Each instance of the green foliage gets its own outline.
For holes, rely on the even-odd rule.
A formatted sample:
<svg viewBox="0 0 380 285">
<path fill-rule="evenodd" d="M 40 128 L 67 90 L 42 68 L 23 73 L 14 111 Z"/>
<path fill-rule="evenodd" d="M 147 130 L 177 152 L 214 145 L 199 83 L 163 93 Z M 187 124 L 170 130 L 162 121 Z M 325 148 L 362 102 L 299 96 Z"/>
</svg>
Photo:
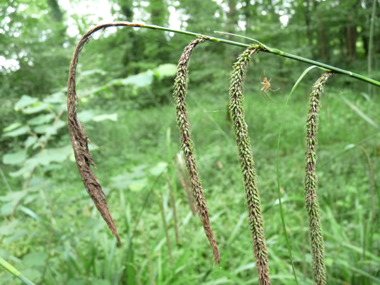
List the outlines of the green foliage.
<svg viewBox="0 0 380 285">
<path fill-rule="evenodd" d="M 66 111 L 66 105 L 65 88 L 61 91 L 47 96 L 42 100 L 24 94 L 14 105 L 14 110 L 24 115 L 18 119 L 21 121 L 12 124 L 4 128 L 2 137 L 8 140 L 4 141 L 10 145 L 16 138 L 20 145 L 16 147 L 12 147 L 14 152 L 9 152 L 3 155 L 3 163 L 6 165 L 19 165 L 23 167 L 15 172 L 10 173 L 11 176 L 16 177 L 22 175 L 25 179 L 32 174 L 37 166 L 43 172 L 53 169 L 60 169 L 60 163 L 62 162 L 72 154 L 72 148 L 66 138 L 67 144 L 61 144 L 62 137 L 67 138 L 66 128 L 64 128 L 67 124 L 62 120 L 62 116 Z M 122 79 L 115 79 L 106 84 L 101 86 L 93 87 L 81 96 L 90 98 L 101 92 L 109 92 L 108 89 L 114 86 L 123 86 L 132 85 L 133 90 L 130 92 L 138 97 L 139 88 L 143 87 L 150 88 L 155 77 L 158 80 L 162 80 L 166 77 L 173 77 L 176 70 L 176 66 L 172 64 L 163 64 L 154 69 Z M 79 119 L 83 122 L 87 122 L 91 121 L 98 122 L 105 120 L 117 121 L 117 114 L 99 114 L 97 110 L 90 109 L 78 113 Z M 82 73 L 80 79 L 91 75 L 100 71 L 88 71 Z M 47 148 L 48 143 L 55 148 Z"/>
<path fill-rule="evenodd" d="M 61 118 L 65 108 L 65 100 L 63 91 L 51 95 L 42 100 L 25 95 L 24 94 L 14 106 L 15 112 L 19 112 L 24 115 L 19 117 L 19 122 L 14 123 L 3 130 L 3 138 L 7 138 L 6 143 L 13 144 L 15 141 L 20 143 L 13 148 L 13 152 L 9 152 L 3 156 L 3 163 L 6 164 L 23 166 L 18 171 L 10 173 L 11 176 L 16 177 L 21 175 L 25 178 L 29 177 L 34 171 L 36 167 L 41 167 L 41 171 L 46 171 L 52 167 L 60 168 L 59 162 L 61 162 L 72 152 L 70 148 L 65 147 L 57 148 L 46 148 L 49 141 L 53 142 L 52 146 L 57 146 L 57 136 L 63 134 L 62 129 L 66 124 Z M 36 117 L 30 118 L 34 115 Z"/>
<path fill-rule="evenodd" d="M 81 1 L 71 1 L 72 9 L 57 1 L 27 1 L 13 0 L 0 2 L 0 157 L 0 256 L 36 284 L 229 284 L 251 284 L 256 269 L 251 253 L 247 249 L 251 246 L 241 178 L 230 122 L 227 118 L 227 79 L 233 62 L 242 50 L 236 47 L 206 43 L 198 47 L 197 56 L 192 57 L 188 108 L 192 134 L 197 147 L 197 159 L 216 237 L 221 255 L 222 268 L 212 269 L 212 254 L 197 219 L 192 216 L 187 197 L 172 165 L 179 147 L 174 114 L 171 97 L 173 77 L 171 73 L 187 41 L 183 36 L 149 30 L 118 29 L 114 32 L 107 30 L 83 49 L 77 74 L 78 92 L 83 108 L 79 107 L 78 115 L 95 145 L 92 150 L 98 169 L 97 174 L 120 229 L 123 246 L 119 249 L 85 192 L 72 158 L 67 131 L 64 107 L 68 67 L 78 37 L 72 31 L 78 30 L 80 35 L 103 18 L 103 14 L 93 17 L 91 10 L 77 8 Z M 320 117 L 318 167 L 321 219 L 325 236 L 327 279 L 330 284 L 380 284 L 379 220 L 376 207 L 380 202 L 379 181 L 378 87 L 366 94 L 366 86 L 347 77 L 337 76 L 330 81 L 335 88 L 324 95 Z M 245 35 L 284 50 L 362 73 L 366 72 L 369 52 L 370 18 L 373 24 L 373 43 L 379 42 L 379 9 L 371 16 L 374 1 L 327 1 L 255 2 L 242 0 L 230 1 L 131 1 L 109 0 L 113 20 L 139 21 L 166 26 L 178 17 L 181 28 L 211 35 L 215 29 Z M 253 61 L 257 68 L 247 74 L 246 115 L 258 176 L 273 284 L 294 284 L 285 237 L 281 229 L 278 196 L 276 192 L 275 161 L 276 138 L 279 126 L 283 124 L 278 167 L 286 228 L 292 248 L 295 270 L 301 284 L 312 284 L 311 259 L 302 192 L 304 153 L 303 137 L 305 109 L 311 83 L 306 79 L 317 74 L 314 69 L 299 85 L 284 112 L 279 106 L 306 66 L 261 52 Z M 279 92 L 273 94 L 274 103 L 264 101 L 259 92 L 259 78 L 265 73 Z M 174 245 L 174 222 L 169 185 L 162 174 L 166 173 L 173 188 L 178 221 L 179 245 Z M 372 78 L 379 78 L 379 45 L 373 45 Z M 0 274 L 1 284 L 17 284 L 21 281 L 3 269 Z M 154 75 L 164 64 L 172 64 L 162 76 Z M 174 265 L 170 265 L 167 242 L 170 238 Z M 160 211 L 169 227 L 167 239 Z M 130 83 L 132 78 L 139 79 L 140 87 Z M 161 196 L 162 204 L 158 203 L 154 190 Z M 286 26 L 279 18 L 290 17 Z"/>
<path fill-rule="evenodd" d="M 34 283 L 32 282 L 23 275 L 16 269 L 2 258 L 0 256 L 0 265 L 11 273 L 15 276 L 16 276 L 27 285 L 34 285 Z"/>
<path fill-rule="evenodd" d="M 192 217 L 187 198 L 171 165 L 172 158 L 179 147 L 173 106 L 126 112 L 119 110 L 117 124 L 109 120 L 97 123 L 96 130 L 89 123 L 86 129 L 93 142 L 104 146 L 93 154 L 98 167 L 97 174 L 104 187 L 117 224 L 121 226 L 122 248 L 117 248 L 115 241 L 98 215 L 84 190 L 73 161 L 65 160 L 60 171 L 53 171 L 46 177 L 33 180 L 27 194 L 20 194 L 28 197 L 22 205 L 33 212 L 17 210 L 14 220 L 2 224 L 1 232 L 3 236 L 1 256 L 7 260 L 13 255 L 19 261 L 11 263 L 32 281 L 40 283 L 37 273 L 45 271 L 44 284 L 68 284 L 72 282 L 108 282 L 115 285 L 126 281 L 148 283 L 153 277 L 156 284 L 167 282 L 174 284 L 186 282 L 226 282 L 245 283 L 252 279 L 252 273 L 255 269 L 252 254 L 246 250 L 251 246 L 241 178 L 233 136 L 226 120 L 227 97 L 221 96 L 217 104 L 213 98 L 204 96 L 200 89 L 190 86 L 188 106 L 194 140 L 197 144 L 197 155 L 209 206 L 213 211 L 211 218 L 222 255 L 222 269 L 212 269 L 212 255 L 197 218 Z M 379 250 L 376 244 L 378 221 L 369 223 L 367 213 L 370 201 L 368 165 L 360 151 L 344 148 L 353 143 L 359 143 L 370 152 L 374 169 L 379 167 L 379 156 L 376 152 L 379 136 L 370 130 L 366 121 L 357 119 L 358 115 L 330 90 L 324 101 L 320 116 L 319 155 L 318 163 L 322 221 L 327 240 L 326 255 L 328 279 L 334 284 L 342 281 L 372 284 L 378 279 L 376 271 L 380 264 L 377 257 Z M 297 272 L 301 284 L 311 284 L 311 259 L 307 242 L 307 224 L 302 214 L 304 210 L 302 193 L 304 116 L 308 98 L 297 91 L 289 103 L 291 107 L 286 116 L 277 112 L 278 105 L 264 100 L 257 90 L 255 94 L 247 92 L 245 100 L 247 124 L 252 135 L 253 149 L 259 177 L 259 186 L 263 189 L 262 202 L 273 283 L 280 284 L 293 284 L 291 269 L 282 261 L 287 259 L 285 239 L 281 233 L 276 189 L 274 154 L 276 133 L 271 133 L 281 120 L 284 126 L 283 139 L 281 143 L 279 165 L 285 214 Z M 155 179 L 161 162 L 168 163 L 167 171 L 175 191 L 181 246 L 171 246 L 175 266 L 171 268 L 166 247 L 166 240 L 156 198 L 151 195 L 141 218 L 141 225 L 136 225 L 136 218 Z M 162 178 L 153 186 L 162 195 L 171 241 L 175 241 L 168 186 Z M 377 101 L 368 101 L 345 90 L 343 95 L 366 112 L 369 117 L 377 117 Z M 44 252 L 50 256 L 42 268 L 23 264 L 29 253 Z M 7 284 L 12 284 L 10 274 L 2 271 L 0 278 Z M 15 204 L 20 197 L 10 197 L 6 200 Z M 345 127 L 348 121 L 353 127 L 348 131 Z M 281 104 L 285 99 L 276 95 Z M 134 237 L 129 247 L 129 239 Z M 363 251 L 364 241 L 367 249 Z M 131 253 L 126 257 L 128 248 Z M 145 242 L 142 227 L 146 236 Z"/>
</svg>

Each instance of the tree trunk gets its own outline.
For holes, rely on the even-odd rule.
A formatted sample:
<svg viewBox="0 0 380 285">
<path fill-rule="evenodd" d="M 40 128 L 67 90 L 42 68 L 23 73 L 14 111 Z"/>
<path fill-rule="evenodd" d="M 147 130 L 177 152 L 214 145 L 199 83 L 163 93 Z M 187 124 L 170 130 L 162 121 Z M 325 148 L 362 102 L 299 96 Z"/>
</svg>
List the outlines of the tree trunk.
<svg viewBox="0 0 380 285">
<path fill-rule="evenodd" d="M 316 0 L 313 0 L 313 7 L 317 21 L 319 33 L 319 38 L 318 40 L 320 44 L 320 57 L 322 61 L 325 61 L 327 58 L 326 37 L 326 33 L 324 27 L 324 25 L 318 12 L 317 7 L 318 4 Z"/>
<path fill-rule="evenodd" d="M 313 39 L 311 27 L 310 9 L 310 0 L 306 0 L 306 4 L 304 12 L 305 16 L 306 34 L 306 36 L 308 40 L 308 45 L 312 52 L 312 57 L 315 58 L 316 56 L 314 49 L 312 48 L 313 44 Z"/>
<path fill-rule="evenodd" d="M 357 32 L 357 28 L 355 23 L 353 23 L 352 15 L 348 15 L 348 17 L 346 29 L 346 33 L 347 53 L 347 59 L 349 64 L 351 64 L 356 58 L 356 48 Z"/>
</svg>

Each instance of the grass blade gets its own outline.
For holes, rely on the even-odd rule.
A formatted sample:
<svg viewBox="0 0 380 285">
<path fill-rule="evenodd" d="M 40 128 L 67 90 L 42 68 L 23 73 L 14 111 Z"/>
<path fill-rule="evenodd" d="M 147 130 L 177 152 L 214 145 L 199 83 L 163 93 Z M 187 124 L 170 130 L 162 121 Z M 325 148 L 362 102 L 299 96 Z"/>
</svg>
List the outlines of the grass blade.
<svg viewBox="0 0 380 285">
<path fill-rule="evenodd" d="M 13 275 L 18 278 L 26 284 L 29 285 L 35 285 L 35 283 L 34 283 L 27 278 L 15 268 L 9 263 L 2 258 L 0 256 L 0 265 L 3 267 Z"/>
<path fill-rule="evenodd" d="M 379 126 L 370 118 L 361 111 L 356 105 L 351 102 L 345 97 L 342 94 L 341 97 L 346 104 L 354 111 L 363 119 L 369 123 L 371 125 L 377 129 L 379 129 Z"/>
<path fill-rule="evenodd" d="M 319 67 L 314 65 L 312 66 L 311 66 L 304 71 L 300 76 L 294 85 L 287 99 L 286 104 L 287 104 L 289 99 L 291 95 L 308 72 L 314 68 Z M 325 70 L 326 72 L 326 69 L 322 69 Z"/>
</svg>

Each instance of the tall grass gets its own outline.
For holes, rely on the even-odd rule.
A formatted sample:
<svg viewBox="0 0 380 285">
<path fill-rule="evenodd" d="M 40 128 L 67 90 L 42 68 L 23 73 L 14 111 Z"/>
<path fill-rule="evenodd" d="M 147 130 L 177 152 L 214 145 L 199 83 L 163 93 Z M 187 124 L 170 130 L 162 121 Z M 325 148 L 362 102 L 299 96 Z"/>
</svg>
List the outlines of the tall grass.
<svg viewBox="0 0 380 285">
<path fill-rule="evenodd" d="M 213 268 L 210 262 L 213 256 L 198 218 L 192 215 L 187 196 L 173 167 L 168 166 L 167 170 L 175 192 L 180 246 L 172 244 L 173 268 L 170 264 L 165 230 L 156 196 L 152 194 L 141 217 L 143 231 L 136 223 L 149 188 L 135 188 L 145 178 L 149 186 L 157 179 L 148 171 L 160 162 L 171 162 L 180 150 L 173 106 L 137 111 L 118 110 L 120 121 L 117 125 L 106 121 L 87 126 L 87 133 L 97 145 L 108 144 L 92 154 L 99 168 L 108 171 L 98 171 L 97 175 L 101 181 L 120 234 L 126 240 L 120 249 L 100 216 L 77 177 L 77 170 L 73 161 L 66 161 L 61 171 L 51 172 L 50 179 L 56 183 L 42 183 L 39 177 L 31 181 L 31 186 L 37 186 L 37 198 L 25 206 L 38 215 L 39 221 L 29 212 L 18 211 L 12 223 L 2 223 L 1 232 L 3 236 L 0 255 L 36 284 L 184 284 L 258 284 L 252 276 L 257 267 L 251 251 L 250 231 L 246 223 L 247 217 L 244 192 L 233 133 L 226 119 L 227 96 L 208 97 L 190 83 L 188 103 L 188 115 L 192 125 L 191 132 L 197 147 L 196 157 L 209 207 L 214 214 L 209 218 L 217 234 L 223 268 Z M 367 101 L 347 90 L 328 90 L 320 114 L 318 157 L 319 193 L 321 217 L 325 238 L 326 273 L 330 284 L 378 284 L 380 279 L 379 218 L 367 223 L 371 215 L 372 197 L 368 162 L 362 150 L 349 146 L 354 144 L 365 148 L 369 153 L 374 171 L 375 197 L 378 206 L 379 198 L 377 170 L 380 166 L 378 144 L 380 134 L 340 99 L 340 93 L 378 123 L 378 100 Z M 281 120 L 284 128 L 279 153 L 279 168 L 287 230 L 291 241 L 294 261 L 300 284 L 312 284 L 312 261 L 308 239 L 308 227 L 303 197 L 304 153 L 304 122 L 309 90 L 297 91 L 290 100 L 287 114 L 278 112 L 278 104 L 266 101 L 258 92 L 252 93 L 248 89 L 245 98 L 245 117 L 250 135 L 257 138 L 252 146 L 258 176 L 271 271 L 272 284 L 295 284 L 282 231 L 276 187 L 276 156 L 278 125 Z M 166 179 L 161 176 L 154 187 L 161 194 L 170 241 L 176 240 L 170 203 L 170 190 Z M 5 271 L 0 271 L 0 281 L 6 285 L 21 282 Z M 125 188 L 116 182 L 119 175 L 124 179 L 136 178 Z M 272 97 L 281 105 L 284 99 L 279 91 Z M 127 258 L 128 239 L 134 235 L 130 253 Z M 53 229 L 49 252 L 44 249 Z M 224 95 L 229 91 L 226 83 Z M 167 129 L 172 131 L 167 139 Z M 120 151 L 120 139 L 124 141 Z M 47 193 L 50 200 L 43 199 Z M 255 81 L 253 76 L 246 80 Z M 3 195 L 2 202 L 7 203 Z"/>
</svg>

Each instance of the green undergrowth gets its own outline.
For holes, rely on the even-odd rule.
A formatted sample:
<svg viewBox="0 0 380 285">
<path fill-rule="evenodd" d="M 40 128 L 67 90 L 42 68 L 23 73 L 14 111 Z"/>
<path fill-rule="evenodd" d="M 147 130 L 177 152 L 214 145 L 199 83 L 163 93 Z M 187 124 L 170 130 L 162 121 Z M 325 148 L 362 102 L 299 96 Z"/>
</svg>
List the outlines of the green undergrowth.
<svg viewBox="0 0 380 285">
<path fill-rule="evenodd" d="M 122 243 L 119 247 L 85 191 L 74 162 L 67 159 L 59 171 L 52 171 L 41 177 L 36 173 L 30 185 L 31 198 L 22 200 L 12 221 L 2 212 L 0 255 L 36 284 L 257 284 L 256 272 L 245 204 L 243 184 L 231 122 L 227 114 L 228 96 L 222 97 L 204 96 L 205 89 L 192 89 L 191 84 L 188 99 L 188 112 L 198 165 L 212 225 L 221 256 L 221 269 L 213 265 L 213 256 L 198 217 L 192 215 L 187 198 L 172 164 L 180 148 L 174 107 L 170 105 L 142 110 L 117 109 L 118 121 L 89 122 L 85 125 L 87 133 L 96 146 L 103 146 L 91 152 L 98 168 L 95 172 L 106 193 L 109 207 L 119 231 Z M 331 90 L 328 85 L 322 97 L 317 152 L 318 193 L 321 213 L 321 221 L 325 237 L 327 279 L 329 284 L 378 284 L 380 280 L 379 212 L 374 218 L 371 212 L 373 199 L 380 200 L 378 171 L 380 164 L 379 130 L 342 100 L 343 96 L 376 123 L 380 124 L 378 98 L 367 100 L 365 96 L 344 91 Z M 303 193 L 305 123 L 309 90 L 293 94 L 287 109 L 284 109 L 285 97 L 280 91 L 270 95 L 274 102 L 267 101 L 260 94 L 247 91 L 245 102 L 246 116 L 258 178 L 271 273 L 272 284 L 295 284 L 281 223 L 278 201 L 276 175 L 276 150 L 280 121 L 283 129 L 280 147 L 279 169 L 284 213 L 296 271 L 300 284 L 313 284 L 308 236 L 308 226 Z M 170 191 L 164 171 L 173 185 L 178 221 L 179 244 L 176 246 Z M 161 195 L 170 238 L 173 266 L 170 261 L 161 212 L 155 192 Z M 0 271 L 1 284 L 19 284 L 8 272 Z M 364 149 L 368 154 L 375 172 L 371 177 Z M 371 178 L 377 186 L 371 194 Z"/>
</svg>

